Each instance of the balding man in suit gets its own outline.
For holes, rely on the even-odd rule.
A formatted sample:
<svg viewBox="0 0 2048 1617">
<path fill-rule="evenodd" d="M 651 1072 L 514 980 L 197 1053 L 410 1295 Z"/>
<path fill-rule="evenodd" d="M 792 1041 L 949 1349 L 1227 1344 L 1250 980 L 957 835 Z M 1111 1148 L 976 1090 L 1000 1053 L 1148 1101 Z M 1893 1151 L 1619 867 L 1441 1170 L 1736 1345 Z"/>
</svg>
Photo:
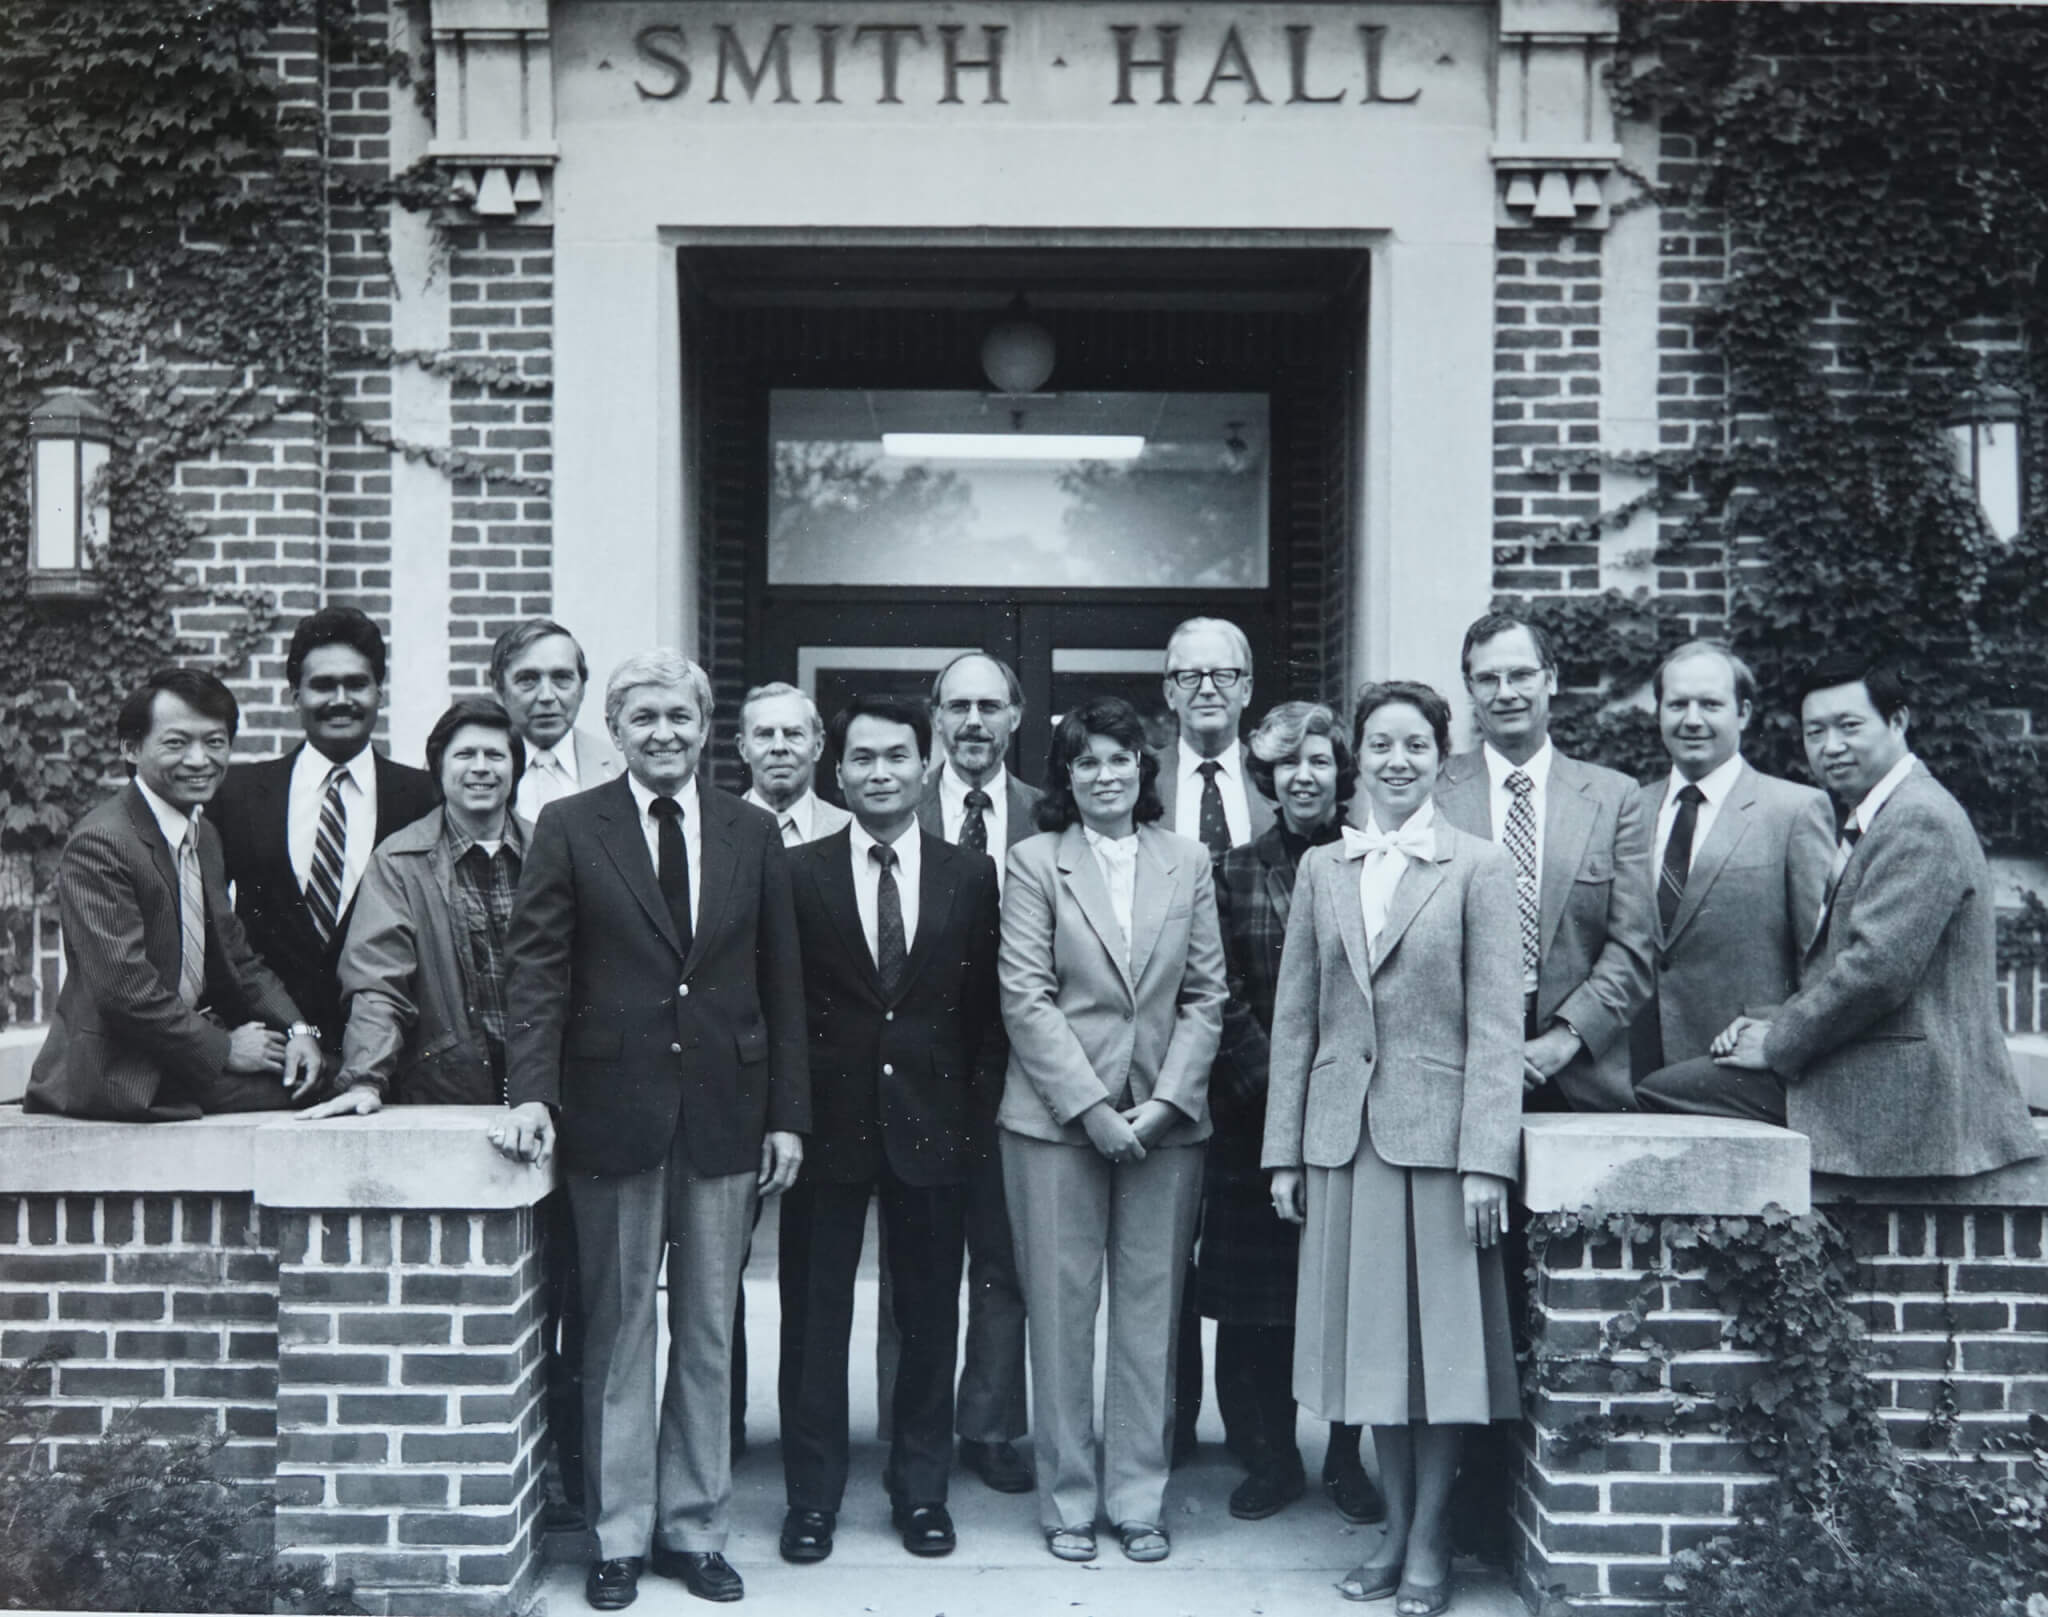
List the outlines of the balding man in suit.
<svg viewBox="0 0 2048 1617">
<path fill-rule="evenodd" d="M 1816 789 L 1760 773 L 1745 761 L 1739 747 L 1754 708 L 1756 681 L 1747 664 L 1724 644 L 1702 640 L 1682 645 L 1663 661 L 1653 679 L 1660 730 L 1673 764 L 1669 777 L 1642 788 L 1642 808 L 1652 825 L 1657 912 L 1652 994 L 1630 1032 L 1638 1104 L 1647 1110 L 1673 1109 L 1654 1074 L 1672 1065 L 1706 1056 L 1711 1042 L 1738 1014 L 1778 1006 L 1793 992 L 1818 916 L 1832 851 L 1833 823 L 1826 796 Z M 1741 1073 L 1720 1067 L 1707 1076 L 1723 1087 L 1741 1082 Z"/>
</svg>

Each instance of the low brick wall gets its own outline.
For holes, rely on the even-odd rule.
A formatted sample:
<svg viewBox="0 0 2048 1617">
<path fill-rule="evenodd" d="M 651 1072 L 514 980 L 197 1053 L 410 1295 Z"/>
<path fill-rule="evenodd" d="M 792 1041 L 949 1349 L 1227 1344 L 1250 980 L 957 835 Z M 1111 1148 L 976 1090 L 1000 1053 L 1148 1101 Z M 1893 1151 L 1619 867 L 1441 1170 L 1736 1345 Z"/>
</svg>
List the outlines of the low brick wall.
<svg viewBox="0 0 2048 1617">
<path fill-rule="evenodd" d="M 0 1358 L 18 1362 L 46 1349 L 63 1355 L 41 1389 L 53 1448 L 101 1434 L 118 1418 L 165 1437 L 225 1437 L 229 1474 L 275 1486 L 275 1541 L 284 1552 L 354 1584 L 369 1611 L 507 1617 L 531 1605 L 538 1573 L 543 1384 L 536 1201 L 553 1186 L 552 1173 L 505 1164 L 485 1142 L 483 1109 L 403 1108 L 369 1118 L 310 1125 L 289 1119 L 215 1118 L 168 1126 L 97 1124 L 0 1113 L 0 1265 Z"/>
<path fill-rule="evenodd" d="M 1725 1344 L 1728 1319 L 1702 1281 L 1698 1249 L 1674 1249 L 1657 1231 L 1661 1214 L 1751 1216 L 1774 1204 L 1794 1213 L 1817 1207 L 1842 1228 L 1859 1260 L 1860 1289 L 1852 1299 L 1870 1330 L 1874 1374 L 1894 1441 L 1907 1450 L 1938 1457 L 1981 1458 L 1986 1441 L 2024 1430 L 2027 1412 L 2048 1409 L 2048 1260 L 2042 1249 L 2048 1166 L 2037 1163 L 1961 1181 L 1808 1180 L 1804 1138 L 1762 1125 L 1685 1120 L 1690 1148 L 1679 1152 L 1669 1119 L 1532 1117 L 1525 1125 L 1525 1178 L 1532 1211 L 1642 1214 L 1640 1239 L 1603 1234 L 1552 1241 L 1533 1267 L 1530 1363 L 1516 1504 L 1517 1586 L 1533 1607 L 1553 1596 L 1606 1617 L 1651 1617 L 1662 1612 L 1669 1559 L 1732 1523 L 1744 1490 L 1767 1485 L 1771 1474 L 1741 1443 L 1686 1418 L 1720 1393 L 1737 1390 L 1763 1372 L 1762 1360 Z M 1616 1319 L 1640 1313 L 1640 1330 L 1616 1330 Z"/>
</svg>

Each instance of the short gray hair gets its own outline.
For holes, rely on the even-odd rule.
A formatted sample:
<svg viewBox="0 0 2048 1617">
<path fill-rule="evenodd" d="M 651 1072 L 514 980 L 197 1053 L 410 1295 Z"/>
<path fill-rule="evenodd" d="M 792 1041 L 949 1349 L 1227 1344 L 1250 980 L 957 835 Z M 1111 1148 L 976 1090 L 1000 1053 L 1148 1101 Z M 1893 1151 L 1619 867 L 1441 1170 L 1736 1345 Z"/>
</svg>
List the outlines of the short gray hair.
<svg viewBox="0 0 2048 1617">
<path fill-rule="evenodd" d="M 661 648 L 627 658 L 612 672 L 606 688 L 605 711 L 607 727 L 614 730 L 628 693 L 637 687 L 650 686 L 685 690 L 697 703 L 707 729 L 713 710 L 713 693 L 709 677 L 697 663 L 668 648 Z"/>
<path fill-rule="evenodd" d="M 758 701 L 791 696 L 797 697 L 803 705 L 807 723 L 814 737 L 822 739 L 825 733 L 824 721 L 812 697 L 797 687 L 785 681 L 771 681 L 751 688 L 746 693 L 739 711 L 739 725 L 741 737 L 745 735 L 748 709 Z"/>
<path fill-rule="evenodd" d="M 1230 639 L 1234 644 L 1243 668 L 1249 673 L 1252 669 L 1253 655 L 1249 641 L 1243 630 L 1232 621 L 1218 617 L 1197 616 L 1183 621 L 1170 634 L 1163 654 L 1165 663 L 1170 663 L 1173 648 L 1179 639 L 1192 634 L 1207 631 L 1216 632 Z"/>
</svg>

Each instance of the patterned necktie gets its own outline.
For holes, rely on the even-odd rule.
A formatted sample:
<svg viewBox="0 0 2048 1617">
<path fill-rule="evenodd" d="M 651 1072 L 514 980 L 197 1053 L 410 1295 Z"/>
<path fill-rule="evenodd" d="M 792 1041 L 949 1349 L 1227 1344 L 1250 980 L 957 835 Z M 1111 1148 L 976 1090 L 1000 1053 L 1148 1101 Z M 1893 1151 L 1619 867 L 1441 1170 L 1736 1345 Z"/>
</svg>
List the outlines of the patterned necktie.
<svg viewBox="0 0 2048 1617">
<path fill-rule="evenodd" d="M 198 1005 L 203 985 L 205 969 L 205 919 L 203 886 L 197 848 L 199 816 L 195 809 L 179 848 L 177 858 L 179 881 L 181 936 L 179 999 L 188 1008 Z"/>
<path fill-rule="evenodd" d="M 879 868 L 877 886 L 876 965 L 878 978 L 885 991 L 893 991 L 904 968 L 907 952 L 905 930 L 898 887 L 894 872 L 898 856 L 893 848 L 874 844 L 869 849 L 869 857 Z"/>
<path fill-rule="evenodd" d="M 1699 809 L 1706 799 L 1697 784 L 1686 784 L 1677 795 L 1677 810 L 1664 851 L 1659 881 L 1658 900 L 1661 927 L 1668 938 L 1681 902 L 1689 871 Z"/>
<path fill-rule="evenodd" d="M 346 765 L 336 765 L 327 777 L 311 867 L 304 895 L 316 930 L 323 944 L 331 939 L 340 917 L 345 861 L 347 812 L 341 786 L 348 773 Z"/>
<path fill-rule="evenodd" d="M 683 830 L 683 809 L 673 797 L 656 795 L 648 809 L 657 821 L 658 883 L 668 907 L 682 952 L 687 956 L 694 940 L 690 901 L 689 856 Z"/>
<path fill-rule="evenodd" d="M 1220 859 L 1233 845 L 1218 778 L 1222 766 L 1217 760 L 1203 760 L 1197 767 L 1203 781 L 1199 808 L 1198 839 L 1208 847 L 1213 859 Z"/>
<path fill-rule="evenodd" d="M 1540 954 L 1540 906 L 1534 811 L 1532 801 L 1534 781 L 1527 773 L 1518 769 L 1508 775 L 1505 782 L 1513 798 L 1501 839 L 1514 860 L 1525 983 L 1537 977 Z"/>
<path fill-rule="evenodd" d="M 958 847 L 983 854 L 988 853 L 988 835 L 985 814 L 992 806 L 992 798 L 979 788 L 972 788 L 965 795 L 965 807 L 957 841 Z"/>
</svg>

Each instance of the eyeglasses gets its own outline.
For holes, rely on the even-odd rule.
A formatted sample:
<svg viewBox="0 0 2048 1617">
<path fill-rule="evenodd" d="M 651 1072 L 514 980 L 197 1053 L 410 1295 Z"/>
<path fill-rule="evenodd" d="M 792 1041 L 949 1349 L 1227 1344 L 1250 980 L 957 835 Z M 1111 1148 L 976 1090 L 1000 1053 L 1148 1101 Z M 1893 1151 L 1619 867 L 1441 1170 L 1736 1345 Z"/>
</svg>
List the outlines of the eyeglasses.
<svg viewBox="0 0 2048 1617">
<path fill-rule="evenodd" d="M 1547 671 L 1539 667 L 1516 667 L 1499 672 L 1468 676 L 1468 684 L 1476 694 L 1491 696 L 1504 687 L 1524 694 L 1535 689 Z"/>
<path fill-rule="evenodd" d="M 1071 775 L 1077 778 L 1093 779 L 1103 774 L 1126 775 L 1139 773 L 1140 760 L 1134 753 L 1118 752 L 1103 758 L 1093 753 L 1082 754 L 1074 759 L 1069 766 Z"/>
<path fill-rule="evenodd" d="M 1166 677 L 1182 690 L 1193 691 L 1198 689 L 1205 678 L 1211 681 L 1215 689 L 1220 692 L 1231 691 L 1249 674 L 1242 668 L 1217 668 L 1213 669 L 1183 669 L 1170 671 Z"/>
</svg>

